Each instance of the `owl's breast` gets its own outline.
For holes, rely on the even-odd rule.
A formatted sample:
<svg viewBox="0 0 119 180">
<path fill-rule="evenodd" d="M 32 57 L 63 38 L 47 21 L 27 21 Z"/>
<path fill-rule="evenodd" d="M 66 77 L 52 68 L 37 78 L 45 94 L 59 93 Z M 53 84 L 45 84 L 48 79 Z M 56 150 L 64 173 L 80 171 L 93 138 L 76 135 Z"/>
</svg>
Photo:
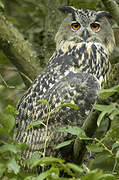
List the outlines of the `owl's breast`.
<svg viewBox="0 0 119 180">
<path fill-rule="evenodd" d="M 100 43 L 91 42 L 85 43 L 87 42 L 81 43 L 77 43 L 77 44 L 71 41 L 66 41 L 57 51 L 55 55 L 55 59 L 60 67 L 60 72 L 66 75 L 68 74 L 68 71 L 72 71 L 78 73 L 83 72 L 91 74 L 95 76 L 100 82 L 100 84 L 103 84 L 104 80 L 105 82 L 106 77 L 110 70 L 110 64 L 107 51 L 106 51 L 105 47 L 100 44 Z"/>
</svg>

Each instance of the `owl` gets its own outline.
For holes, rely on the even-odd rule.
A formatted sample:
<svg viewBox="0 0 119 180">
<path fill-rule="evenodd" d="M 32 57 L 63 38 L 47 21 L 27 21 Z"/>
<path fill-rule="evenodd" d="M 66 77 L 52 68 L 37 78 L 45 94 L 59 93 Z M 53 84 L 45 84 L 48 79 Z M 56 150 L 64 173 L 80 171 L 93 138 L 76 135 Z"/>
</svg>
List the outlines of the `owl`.
<svg viewBox="0 0 119 180">
<path fill-rule="evenodd" d="M 57 156 L 60 154 L 62 158 L 64 155 L 68 157 L 69 150 L 64 152 L 63 148 L 56 150 L 55 147 L 60 143 L 73 137 L 65 132 L 59 132 L 58 128 L 69 126 L 74 126 L 81 127 L 89 115 L 93 105 L 98 97 L 98 90 L 102 88 L 110 71 L 110 66 L 109 57 L 113 50 L 115 43 L 113 31 L 109 22 L 110 16 L 108 12 L 100 11 L 97 12 L 92 10 L 84 9 L 78 9 L 68 6 L 64 6 L 58 9 L 63 13 L 67 13 L 67 16 L 60 26 L 55 38 L 56 44 L 56 49 L 43 72 L 36 78 L 31 86 L 23 96 L 17 106 L 18 113 L 16 117 L 16 130 L 15 137 L 18 142 L 23 142 L 28 145 L 28 149 L 23 152 L 23 156 L 27 158 L 31 157 L 35 152 L 39 152 L 43 156 Z M 63 106 L 68 103 L 77 105 L 78 109 L 75 109 L 70 106 Z M 38 122 L 39 127 L 32 125 Z M 27 128 L 30 126 L 31 124 L 31 128 Z"/>
</svg>

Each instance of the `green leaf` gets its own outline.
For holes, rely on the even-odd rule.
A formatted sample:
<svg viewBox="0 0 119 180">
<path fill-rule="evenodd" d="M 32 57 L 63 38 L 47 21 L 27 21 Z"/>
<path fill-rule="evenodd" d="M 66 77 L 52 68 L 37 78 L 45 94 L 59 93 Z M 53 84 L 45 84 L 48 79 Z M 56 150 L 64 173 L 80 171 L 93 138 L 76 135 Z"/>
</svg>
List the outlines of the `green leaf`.
<svg viewBox="0 0 119 180">
<path fill-rule="evenodd" d="M 35 121 L 31 123 L 31 124 L 27 126 L 27 130 L 31 129 L 33 127 L 40 127 L 40 125 L 42 125 L 46 127 L 46 126 L 43 122 L 43 120 L 37 120 L 39 121 Z"/>
<path fill-rule="evenodd" d="M 87 145 L 86 148 L 91 151 L 94 152 L 103 152 L 104 148 L 97 145 Z"/>
<path fill-rule="evenodd" d="M 20 166 L 18 165 L 14 159 L 13 159 L 9 161 L 7 165 L 9 170 L 11 170 L 16 174 L 18 174 L 19 170 L 20 170 Z"/>
<path fill-rule="evenodd" d="M 31 166 L 31 168 L 32 168 L 38 165 L 45 165 L 45 166 L 49 165 L 53 163 L 62 163 L 65 161 L 63 160 L 58 158 L 50 157 L 43 157 L 45 158 L 41 158 L 35 161 Z"/>
<path fill-rule="evenodd" d="M 82 168 L 75 164 L 71 163 L 67 163 L 66 165 L 75 172 L 78 172 L 83 173 L 84 171 Z"/>
<path fill-rule="evenodd" d="M 72 143 L 74 140 L 67 140 L 69 141 L 65 141 L 59 144 L 55 147 L 55 149 L 59 149 L 68 145 Z"/>
<path fill-rule="evenodd" d="M 49 101 L 47 101 L 44 99 L 40 99 L 39 102 L 45 104 L 49 109 L 50 107 L 50 106 L 48 102 Z"/>
<path fill-rule="evenodd" d="M 0 135 L 8 134 L 12 131 L 15 124 L 15 119 L 13 115 L 7 114 L 1 114 L 0 125 Z"/>
<path fill-rule="evenodd" d="M 64 132 L 69 133 L 73 135 L 77 135 L 80 139 L 87 138 L 88 138 L 85 134 L 85 132 L 83 131 L 84 130 L 76 126 L 67 126 L 65 127 L 60 128 L 56 131 L 60 132 Z"/>
<path fill-rule="evenodd" d="M 9 152 L 7 151 L 12 152 L 15 154 L 19 152 L 20 150 L 17 146 L 10 144 L 7 144 L 0 146 L 0 153 Z"/>
<path fill-rule="evenodd" d="M 100 111 L 106 111 L 108 113 L 112 112 L 115 108 L 115 104 L 111 103 L 113 104 L 108 105 L 104 105 L 96 104 L 93 105 L 93 108 Z"/>
<path fill-rule="evenodd" d="M 102 170 L 96 170 L 98 169 L 94 170 L 93 170 L 81 178 L 81 180 L 98 180 L 101 175 L 103 174 Z"/>
<path fill-rule="evenodd" d="M 117 115 L 119 115 L 119 109 L 115 108 L 114 110 L 109 117 L 111 120 L 114 120 Z"/>
<path fill-rule="evenodd" d="M 94 103 L 93 108 L 102 112 L 99 116 L 97 122 L 98 127 L 99 127 L 101 122 L 103 118 L 106 114 L 110 114 L 114 112 L 116 108 L 116 104 L 114 103 L 113 103 L 109 105 L 103 105 L 95 104 Z M 113 118 L 116 114 L 117 116 L 117 112 L 116 112 L 110 117 Z"/>
<path fill-rule="evenodd" d="M 109 89 L 113 89 L 119 92 L 119 85 L 117 85 L 111 88 Z"/>
<path fill-rule="evenodd" d="M 97 123 L 98 128 L 99 127 L 101 123 L 103 118 L 107 113 L 108 112 L 105 111 L 101 112 L 98 118 Z"/>
<path fill-rule="evenodd" d="M 103 99 L 105 99 L 111 96 L 116 92 L 119 92 L 119 85 L 115 86 L 109 89 L 101 89 L 99 92 L 99 96 Z"/>
<path fill-rule="evenodd" d="M 49 171 L 42 172 L 37 178 L 37 180 L 43 180 L 47 178 L 45 177 L 51 176 L 51 172 L 48 170 Z"/>
<path fill-rule="evenodd" d="M 74 109 L 77 110 L 79 109 L 79 106 L 75 104 L 69 103 L 63 103 L 65 104 L 61 104 L 56 108 L 65 107 L 69 107 Z"/>
<path fill-rule="evenodd" d="M 116 176 L 115 178 L 112 174 L 105 174 L 101 175 L 98 179 L 99 180 L 116 180 Z"/>
<path fill-rule="evenodd" d="M 7 130 L 9 134 L 13 129 L 15 125 L 15 119 L 13 115 L 8 115 L 7 118 L 8 122 L 7 120 L 7 125 L 8 129 Z"/>
<path fill-rule="evenodd" d="M 114 150 L 114 149 L 119 147 L 119 143 L 117 142 L 116 144 L 115 142 L 112 146 L 112 150 Z"/>
<path fill-rule="evenodd" d="M 34 152 L 31 158 L 25 160 L 25 161 L 29 168 L 33 163 L 37 162 L 35 161 L 41 158 L 41 154 L 39 150 L 38 152 Z"/>
<path fill-rule="evenodd" d="M 98 95 L 99 95 L 100 98 L 105 99 L 106 99 L 111 96 L 116 92 L 117 92 L 117 90 L 111 89 L 104 89 L 100 90 Z"/>
<path fill-rule="evenodd" d="M 112 160 L 113 162 L 113 157 L 111 156 L 110 155 L 109 152 L 105 151 L 107 152 L 104 151 L 102 152 L 96 156 L 94 160 L 93 161 L 93 166 L 100 167 L 105 168 L 103 169 L 107 169 L 109 168 L 105 166 L 109 166 L 110 162 L 110 156 Z M 113 165 L 112 166 L 113 168 Z"/>
</svg>

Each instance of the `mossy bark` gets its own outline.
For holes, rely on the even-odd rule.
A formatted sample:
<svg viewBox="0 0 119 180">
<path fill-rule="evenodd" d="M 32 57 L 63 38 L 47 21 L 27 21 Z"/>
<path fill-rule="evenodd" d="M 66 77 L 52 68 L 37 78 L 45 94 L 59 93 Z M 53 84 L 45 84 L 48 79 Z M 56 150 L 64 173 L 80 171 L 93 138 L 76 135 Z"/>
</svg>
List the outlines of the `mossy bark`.
<svg viewBox="0 0 119 180">
<path fill-rule="evenodd" d="M 0 47 L 15 67 L 17 67 L 18 71 L 20 72 L 24 80 L 26 85 L 32 84 L 31 83 L 30 81 L 34 80 L 37 75 L 40 74 L 41 70 L 40 63 L 39 59 L 37 58 L 37 54 L 35 50 L 33 49 L 32 44 L 28 41 L 25 40 L 23 36 L 7 19 L 3 13 L 4 12 L 0 12 Z M 29 78 L 25 78 L 26 75 Z"/>
</svg>

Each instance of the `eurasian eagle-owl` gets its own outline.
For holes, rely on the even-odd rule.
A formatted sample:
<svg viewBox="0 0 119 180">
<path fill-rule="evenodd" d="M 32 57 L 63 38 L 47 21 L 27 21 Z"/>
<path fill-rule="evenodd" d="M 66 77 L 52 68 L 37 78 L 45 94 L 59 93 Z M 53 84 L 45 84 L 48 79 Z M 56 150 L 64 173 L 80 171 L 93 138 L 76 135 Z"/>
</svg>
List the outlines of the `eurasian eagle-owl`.
<svg viewBox="0 0 119 180">
<path fill-rule="evenodd" d="M 48 64 L 44 70 L 35 80 L 31 86 L 25 94 L 21 99 L 17 106 L 18 112 L 16 125 L 17 129 L 16 138 L 18 142 L 23 142 L 29 145 L 29 149 L 23 152 L 26 158 L 31 157 L 32 154 L 37 151 L 43 153 L 43 155 L 48 155 L 52 156 L 57 154 L 55 148 L 57 144 L 65 140 L 71 138 L 65 133 L 56 131 L 59 127 L 63 127 L 68 125 L 81 127 L 89 114 L 92 108 L 92 104 L 94 104 L 97 97 L 98 91 L 102 86 L 110 70 L 109 56 L 113 50 L 114 44 L 115 44 L 113 32 L 110 24 L 108 20 L 110 16 L 108 12 L 100 11 L 96 12 L 91 10 L 77 9 L 68 6 L 60 7 L 60 11 L 69 13 L 68 15 L 64 20 L 61 25 L 57 33 L 55 38 L 56 44 L 56 50 L 53 55 L 50 59 Z M 70 103 L 78 105 L 79 108 L 77 110 L 66 106 L 58 108 L 59 104 L 65 104 Z M 40 127 L 32 127 L 31 129 L 27 129 L 28 125 L 37 121 L 41 122 Z M 49 104 L 50 108 L 41 99 L 46 100 Z M 49 117 L 49 110 L 51 115 Z"/>
</svg>

